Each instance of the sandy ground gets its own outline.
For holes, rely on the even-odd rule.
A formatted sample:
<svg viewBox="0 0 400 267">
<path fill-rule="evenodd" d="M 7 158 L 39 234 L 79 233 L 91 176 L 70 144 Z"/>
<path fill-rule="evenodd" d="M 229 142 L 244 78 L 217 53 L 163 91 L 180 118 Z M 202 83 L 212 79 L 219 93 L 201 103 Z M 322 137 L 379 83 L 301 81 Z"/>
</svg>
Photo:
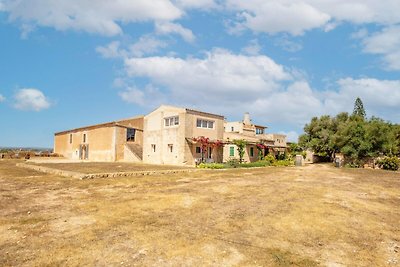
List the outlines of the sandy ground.
<svg viewBox="0 0 400 267">
<path fill-rule="evenodd" d="M 122 172 L 145 171 L 159 171 L 163 170 L 186 169 L 192 169 L 195 167 L 187 166 L 189 167 L 181 166 L 161 165 L 157 165 L 138 163 L 112 162 L 103 163 L 99 162 L 76 162 L 66 161 L 60 162 L 56 160 L 41 161 L 41 162 L 30 161 L 26 162 L 29 164 L 38 165 L 51 168 L 55 168 L 61 170 L 78 172 L 87 174 L 92 173 L 109 173 Z"/>
<path fill-rule="evenodd" d="M 240 170 L 208 171 L 162 176 L 154 176 L 108 179 L 80 180 L 50 175 L 15 167 L 15 161 L 0 161 L 0 266 L 245 266 L 400 266 L 400 173 L 372 170 L 335 169 L 329 165 L 312 165 L 304 167 L 280 168 L 274 167 Z"/>
</svg>

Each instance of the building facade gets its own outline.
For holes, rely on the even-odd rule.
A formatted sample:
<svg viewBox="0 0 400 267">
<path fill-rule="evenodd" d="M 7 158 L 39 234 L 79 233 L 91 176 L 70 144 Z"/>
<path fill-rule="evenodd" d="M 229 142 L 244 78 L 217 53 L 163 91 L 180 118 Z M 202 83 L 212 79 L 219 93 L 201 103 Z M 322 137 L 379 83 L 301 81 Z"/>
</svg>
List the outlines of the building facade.
<svg viewBox="0 0 400 267">
<path fill-rule="evenodd" d="M 133 118 L 112 122 L 83 127 L 56 133 L 54 137 L 54 152 L 72 160 L 107 161 L 123 161 L 138 162 L 142 161 L 143 131 L 143 120 L 144 116 L 139 116 Z"/>
<path fill-rule="evenodd" d="M 182 165 L 188 164 L 192 165 L 201 158 L 211 161 L 219 162 L 222 161 L 222 149 L 212 145 L 219 140 L 223 139 L 224 116 L 218 115 L 194 110 L 163 105 L 144 117 L 144 132 L 145 134 L 143 144 L 143 163 L 167 164 Z M 209 146 L 205 149 L 201 149 L 201 144 L 198 143 L 197 139 L 202 136 L 207 137 L 209 141 Z"/>
<path fill-rule="evenodd" d="M 224 143 L 223 160 L 225 162 L 231 159 L 239 159 L 238 149 L 233 140 L 244 140 L 247 144 L 245 149 L 243 158 L 244 162 L 254 162 L 269 154 L 276 156 L 286 151 L 286 136 L 281 134 L 266 134 L 266 128 L 268 127 L 254 124 L 251 121 L 249 113 L 245 113 L 242 121 L 229 122 L 225 122 L 224 133 Z"/>
<path fill-rule="evenodd" d="M 226 122 L 224 116 L 190 109 L 163 105 L 144 116 L 138 116 L 133 118 L 79 128 L 56 133 L 54 140 L 54 152 L 72 160 L 141 162 L 152 164 L 191 165 L 201 162 L 224 162 L 233 158 L 238 158 L 237 147 L 233 144 L 233 140 L 245 140 L 247 144 L 244 158 L 245 162 L 252 162 L 269 153 L 279 154 L 280 148 L 284 153 L 286 146 L 286 136 L 282 135 L 264 133 L 267 127 L 258 125 L 252 124 L 248 113 L 245 114 L 243 121 Z"/>
</svg>

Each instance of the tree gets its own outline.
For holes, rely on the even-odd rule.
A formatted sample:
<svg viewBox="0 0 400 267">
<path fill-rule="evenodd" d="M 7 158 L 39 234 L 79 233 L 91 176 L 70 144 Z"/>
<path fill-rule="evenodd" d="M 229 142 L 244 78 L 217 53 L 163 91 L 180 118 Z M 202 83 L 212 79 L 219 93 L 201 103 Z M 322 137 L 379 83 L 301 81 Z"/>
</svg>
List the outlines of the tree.
<svg viewBox="0 0 400 267">
<path fill-rule="evenodd" d="M 358 96 L 356 100 L 355 100 L 353 112 L 353 116 L 359 116 L 363 118 L 364 120 L 366 117 L 366 113 L 362 102 L 360 98 Z"/>
<path fill-rule="evenodd" d="M 354 113 L 351 117 L 346 113 L 340 113 L 334 117 L 326 116 L 316 117 L 312 119 L 310 123 L 305 125 L 304 130 L 305 133 L 299 137 L 299 145 L 304 148 L 312 149 L 315 154 L 321 156 L 328 156 L 332 158 L 334 154 L 339 152 L 344 154 L 351 162 L 358 164 L 360 160 L 369 157 L 374 157 L 383 155 L 388 156 L 400 155 L 400 125 L 392 124 L 391 123 L 375 117 L 368 120 L 364 117 Z"/>
<path fill-rule="evenodd" d="M 304 130 L 305 134 L 301 135 L 299 138 L 299 145 L 304 148 L 313 150 L 316 155 L 324 157 L 332 157 L 335 150 L 334 144 L 332 141 L 332 137 L 334 136 L 335 130 L 334 120 L 328 115 L 324 115 L 319 118 L 317 117 L 312 118 L 311 122 L 305 125 Z"/>
<path fill-rule="evenodd" d="M 236 139 L 232 141 L 233 144 L 237 146 L 237 150 L 239 155 L 239 160 L 241 164 L 243 161 L 243 157 L 245 152 L 246 144 L 247 146 L 247 141 L 246 141 L 242 139 Z"/>
</svg>

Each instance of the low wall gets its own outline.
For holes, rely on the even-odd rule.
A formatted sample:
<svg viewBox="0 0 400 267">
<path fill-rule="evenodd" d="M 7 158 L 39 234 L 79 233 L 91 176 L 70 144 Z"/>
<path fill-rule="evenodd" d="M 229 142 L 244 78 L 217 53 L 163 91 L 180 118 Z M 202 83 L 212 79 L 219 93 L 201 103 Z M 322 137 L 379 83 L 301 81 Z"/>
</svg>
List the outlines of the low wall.
<svg viewBox="0 0 400 267">
<path fill-rule="evenodd" d="M 26 168 L 42 172 L 52 174 L 81 179 L 107 178 L 127 177 L 134 176 L 157 175 L 163 174 L 186 173 L 191 172 L 199 170 L 197 169 L 184 169 L 168 170 L 146 171 L 124 172 L 106 173 L 102 173 L 88 174 L 76 172 L 61 170 L 53 168 L 45 167 L 37 165 L 33 165 L 24 163 L 17 163 L 16 166 Z"/>
</svg>

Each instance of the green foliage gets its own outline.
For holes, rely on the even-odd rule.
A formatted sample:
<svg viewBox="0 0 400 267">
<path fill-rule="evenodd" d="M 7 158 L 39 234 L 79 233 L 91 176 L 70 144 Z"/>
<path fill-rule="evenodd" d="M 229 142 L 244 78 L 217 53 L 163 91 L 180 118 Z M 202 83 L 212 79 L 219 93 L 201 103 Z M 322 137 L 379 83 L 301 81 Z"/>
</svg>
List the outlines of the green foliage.
<svg viewBox="0 0 400 267">
<path fill-rule="evenodd" d="M 395 171 L 399 170 L 400 166 L 400 161 L 398 157 L 393 156 L 391 157 L 384 157 L 384 158 L 377 161 L 377 165 L 381 168 L 386 170 L 390 170 Z"/>
<path fill-rule="evenodd" d="M 273 165 L 269 162 L 264 160 L 262 160 L 258 161 L 249 163 L 243 163 L 239 166 L 244 168 L 257 167 L 264 167 Z"/>
<path fill-rule="evenodd" d="M 361 165 L 359 161 L 355 161 L 347 163 L 345 165 L 346 168 L 360 168 L 361 166 Z"/>
<path fill-rule="evenodd" d="M 226 168 L 226 165 L 218 163 L 200 163 L 198 166 L 198 168 L 213 169 L 222 169 Z"/>
<path fill-rule="evenodd" d="M 242 139 L 236 139 L 232 141 L 233 144 L 237 146 L 237 150 L 239 155 L 239 160 L 241 164 L 243 161 L 243 157 L 245 153 L 245 149 L 248 142 Z"/>
<path fill-rule="evenodd" d="M 263 161 L 269 162 L 271 165 L 276 161 L 275 157 L 271 154 L 269 154 L 265 156 Z"/>
<path fill-rule="evenodd" d="M 326 115 L 319 118 L 314 117 L 309 124 L 305 124 L 304 130 L 305 134 L 301 135 L 299 138 L 299 144 L 301 147 L 308 148 L 312 149 L 316 155 L 324 157 L 331 157 L 335 150 L 334 144 L 332 138 L 335 132 L 336 125 L 334 120 L 330 116 Z"/>
<path fill-rule="evenodd" d="M 400 125 L 394 125 L 381 119 L 373 117 L 367 121 L 365 118 L 365 112 L 361 100 L 356 100 L 355 111 L 351 116 L 347 113 L 341 113 L 333 117 L 327 115 L 313 118 L 310 123 L 305 125 L 303 135 L 299 137 L 299 147 L 313 150 L 315 154 L 319 156 L 330 157 L 332 161 L 334 153 L 343 153 L 350 162 L 354 165 L 360 165 L 355 161 L 368 157 L 375 157 L 381 155 L 385 155 L 390 156 L 395 155 L 399 155 L 400 149 Z"/>
<path fill-rule="evenodd" d="M 360 98 L 358 96 L 356 100 L 355 100 L 353 112 L 353 116 L 357 116 L 362 118 L 365 119 L 366 117 L 366 113 L 362 102 Z"/>
<path fill-rule="evenodd" d="M 287 156 L 291 156 L 289 157 L 293 158 L 297 155 L 302 155 L 305 160 L 306 156 L 306 151 L 304 151 L 303 147 L 296 143 L 291 143 L 289 147 L 290 153 L 291 154 Z"/>
<path fill-rule="evenodd" d="M 277 160 L 286 160 L 288 157 L 289 156 L 285 153 L 281 153 L 277 155 Z"/>
<path fill-rule="evenodd" d="M 292 166 L 294 165 L 294 161 L 293 160 L 289 160 L 287 159 L 285 160 L 278 160 L 273 163 L 273 166 Z"/>
<path fill-rule="evenodd" d="M 235 168 L 239 167 L 240 163 L 238 159 L 232 158 L 231 158 L 226 162 L 226 166 L 230 168 Z"/>
</svg>

